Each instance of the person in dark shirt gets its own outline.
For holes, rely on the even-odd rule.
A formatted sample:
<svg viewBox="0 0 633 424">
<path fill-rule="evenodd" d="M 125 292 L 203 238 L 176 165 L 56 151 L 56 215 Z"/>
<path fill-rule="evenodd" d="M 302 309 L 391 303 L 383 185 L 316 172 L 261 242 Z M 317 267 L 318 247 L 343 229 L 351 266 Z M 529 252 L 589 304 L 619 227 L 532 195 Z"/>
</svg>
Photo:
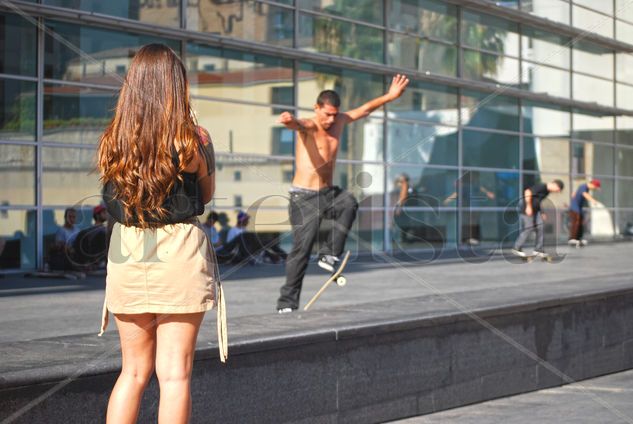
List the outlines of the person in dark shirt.
<svg viewBox="0 0 633 424">
<path fill-rule="evenodd" d="M 535 248 L 533 254 L 539 256 L 546 256 L 543 247 L 544 240 L 543 223 L 545 217 L 541 210 L 541 202 L 552 192 L 556 193 L 561 192 L 564 188 L 564 183 L 558 179 L 546 184 L 540 183 L 529 188 L 524 191 L 524 196 L 519 205 L 520 213 L 520 233 L 512 250 L 513 254 L 524 257 L 526 256 L 522 249 L 531 232 L 534 231 L 536 236 Z"/>
<path fill-rule="evenodd" d="M 601 189 L 601 181 L 597 179 L 593 179 L 587 183 L 581 184 L 576 191 L 573 196 L 570 203 L 569 212 L 570 229 L 569 232 L 569 244 L 578 247 L 587 243 L 583 238 L 584 232 L 584 215 L 583 210 L 587 205 L 587 201 L 588 201 L 595 205 L 596 201 L 589 192 L 592 190 Z"/>
</svg>

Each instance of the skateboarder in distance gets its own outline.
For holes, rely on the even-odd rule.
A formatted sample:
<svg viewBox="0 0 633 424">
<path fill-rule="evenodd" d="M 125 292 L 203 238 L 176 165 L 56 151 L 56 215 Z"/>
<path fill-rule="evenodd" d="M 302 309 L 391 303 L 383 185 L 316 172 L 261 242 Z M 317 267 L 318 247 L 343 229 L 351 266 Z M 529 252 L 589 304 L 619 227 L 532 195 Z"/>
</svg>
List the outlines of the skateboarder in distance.
<svg viewBox="0 0 633 424">
<path fill-rule="evenodd" d="M 297 138 L 295 156 L 295 175 L 289 192 L 290 196 L 289 211 L 293 237 L 293 247 L 286 261 L 286 283 L 281 287 L 277 307 L 279 313 L 291 312 L 298 308 L 303 279 L 314 243 L 317 237 L 322 218 L 328 218 L 334 221 L 332 229 L 325 244 L 319 253 L 319 266 L 331 273 L 336 269 L 343 251 L 347 235 L 355 218 L 358 204 L 352 194 L 333 185 L 334 168 L 342 133 L 345 125 L 368 116 L 371 112 L 401 96 L 409 82 L 408 77 L 396 74 L 387 93 L 370 101 L 355 109 L 345 112 L 340 112 L 340 99 L 337 93 L 331 90 L 321 91 L 314 106 L 315 117 L 300 120 L 287 111 L 280 115 L 278 122 L 297 132 Z"/>
<path fill-rule="evenodd" d="M 511 252 L 518 256 L 524 257 L 528 256 L 523 252 L 522 248 L 531 232 L 534 231 L 536 235 L 536 241 L 533 256 L 546 257 L 543 246 L 544 242 L 544 215 L 541 211 L 541 202 L 552 192 L 556 193 L 561 192 L 564 188 L 564 183 L 560 180 L 556 179 L 546 184 L 540 183 L 529 188 L 524 191 L 524 196 L 520 203 L 520 233 Z"/>
</svg>

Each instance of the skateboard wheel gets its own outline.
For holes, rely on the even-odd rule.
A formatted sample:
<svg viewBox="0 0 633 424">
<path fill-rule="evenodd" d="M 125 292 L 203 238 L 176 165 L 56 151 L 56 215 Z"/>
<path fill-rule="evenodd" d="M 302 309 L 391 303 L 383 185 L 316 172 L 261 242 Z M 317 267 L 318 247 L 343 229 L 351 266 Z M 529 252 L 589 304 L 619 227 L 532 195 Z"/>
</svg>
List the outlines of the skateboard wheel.
<svg viewBox="0 0 633 424">
<path fill-rule="evenodd" d="M 347 282 L 346 277 L 342 276 L 339 276 L 336 280 L 336 284 L 340 287 L 341 287 L 345 286 Z"/>
</svg>

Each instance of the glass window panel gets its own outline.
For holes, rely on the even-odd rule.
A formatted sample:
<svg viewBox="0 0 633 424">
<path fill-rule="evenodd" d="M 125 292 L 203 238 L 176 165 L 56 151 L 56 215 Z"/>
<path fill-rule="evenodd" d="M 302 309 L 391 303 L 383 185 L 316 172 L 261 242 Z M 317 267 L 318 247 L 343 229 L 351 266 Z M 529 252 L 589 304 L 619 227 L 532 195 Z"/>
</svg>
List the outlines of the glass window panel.
<svg viewBox="0 0 633 424">
<path fill-rule="evenodd" d="M 36 98 L 36 83 L 6 79 L 0 79 L 0 138 L 7 140 L 35 140 L 35 120 Z"/>
<path fill-rule="evenodd" d="M 213 140 L 215 152 L 246 153 L 252 153 L 266 155 L 292 155 L 293 151 L 294 133 L 276 122 L 277 116 L 275 109 L 270 107 L 238 104 L 193 98 L 192 102 L 199 124 L 208 129 Z M 243 124 L 246 116 L 249 120 L 248 125 Z"/>
<path fill-rule="evenodd" d="M 573 60 L 573 71 L 586 73 L 606 79 L 612 79 L 614 67 L 614 58 L 613 51 L 608 50 L 598 46 L 587 43 L 579 42 L 574 45 L 572 52 Z"/>
<path fill-rule="evenodd" d="M 355 70 L 343 69 L 307 63 L 301 63 L 300 68 L 298 103 L 300 107 L 312 109 L 320 92 L 329 89 L 337 91 L 341 98 L 341 110 L 347 110 L 357 107 L 374 98 L 384 94 L 383 76 L 360 72 Z M 382 115 L 380 110 L 374 114 Z"/>
<path fill-rule="evenodd" d="M 570 49 L 569 47 L 570 39 L 555 34 L 532 28 L 527 27 L 523 30 L 522 43 L 522 58 L 528 60 L 546 65 L 559 67 L 569 69 L 570 63 Z"/>
<path fill-rule="evenodd" d="M 464 130 L 462 147 L 463 151 L 463 156 L 462 161 L 464 166 L 502 168 L 515 169 L 519 169 L 519 137 L 505 134 L 491 133 L 480 131 Z"/>
<path fill-rule="evenodd" d="M 229 208 L 238 208 L 251 210 L 260 208 L 279 209 L 279 214 L 268 213 L 270 219 L 265 222 L 287 223 L 288 191 L 292 182 L 293 172 L 293 163 L 292 159 L 284 160 L 262 157 L 251 157 L 235 155 L 218 154 L 216 160 L 216 190 L 213 202 L 214 207 Z M 271 214 L 278 218 L 273 220 Z M 252 221 L 263 223 L 258 219 Z M 240 178 L 235 178 L 237 173 Z"/>
<path fill-rule="evenodd" d="M 574 74 L 573 79 L 573 98 L 576 100 L 596 103 L 607 106 L 614 106 L 614 92 L 613 82 L 578 74 Z"/>
<path fill-rule="evenodd" d="M 550 138 L 569 138 L 571 122 L 571 117 L 569 110 L 559 107 L 536 102 L 526 101 L 522 101 L 523 131 L 528 134 L 533 134 Z"/>
<path fill-rule="evenodd" d="M 294 105 L 294 90 L 292 80 L 293 71 L 292 62 L 288 60 L 255 54 L 189 44 L 187 48 L 187 56 L 186 63 L 190 85 L 190 91 L 192 95 L 231 99 L 268 104 L 272 103 Z"/>
<path fill-rule="evenodd" d="M 343 0 L 333 1 L 313 0 L 296 0 L 298 7 L 305 9 L 342 17 L 359 21 L 367 22 L 379 25 L 383 24 L 383 2 L 372 0 Z"/>
<path fill-rule="evenodd" d="M 455 245 L 457 236 L 457 216 L 456 212 L 444 211 L 431 211 L 408 209 L 406 207 L 397 211 L 392 209 L 388 213 L 388 223 L 392 249 L 396 253 L 402 254 L 407 252 L 408 250 L 436 248 L 441 249 L 446 245 Z"/>
<path fill-rule="evenodd" d="M 452 76 L 456 76 L 457 62 L 457 48 L 453 46 L 427 40 L 407 35 L 390 33 L 388 44 L 388 64 L 400 67 L 417 70 L 425 73 Z"/>
<path fill-rule="evenodd" d="M 568 1 L 564 0 L 522 0 L 520 4 L 522 10 L 529 13 L 557 22 L 568 24 L 570 23 L 570 5 Z"/>
<path fill-rule="evenodd" d="M 613 15 L 613 1 L 606 1 L 584 0 L 573 0 L 574 3 L 606 14 Z"/>
<path fill-rule="evenodd" d="M 602 14 L 591 11 L 582 7 L 573 6 L 572 13 L 572 21 L 574 27 L 592 32 L 608 37 L 613 37 L 613 18 Z M 604 0 L 599 3 L 609 3 Z"/>
<path fill-rule="evenodd" d="M 616 83 L 616 107 L 627 109 L 631 109 L 631 99 L 633 99 L 633 86 L 621 84 Z"/>
<path fill-rule="evenodd" d="M 301 49 L 374 62 L 383 62 L 383 31 L 375 28 L 333 19 L 328 17 L 299 14 L 299 37 L 298 44 Z"/>
<path fill-rule="evenodd" d="M 617 20 L 616 21 L 616 39 L 633 45 L 633 25 Z"/>
<path fill-rule="evenodd" d="M 561 218 L 566 215 L 569 204 L 570 194 L 570 181 L 569 174 L 547 173 L 525 173 L 523 176 L 523 186 L 525 190 L 539 183 L 547 183 L 557 179 L 561 180 L 564 184 L 564 189 L 558 193 L 550 193 L 543 203 L 544 209 L 548 209 L 548 212 L 558 211 L 557 217 Z"/>
<path fill-rule="evenodd" d="M 628 0 L 615 0 L 615 13 L 617 18 L 628 20 L 629 22 L 633 22 L 633 4 Z"/>
<path fill-rule="evenodd" d="M 633 117 L 617 117 L 616 120 L 617 129 L 616 132 L 616 141 L 618 144 L 625 145 L 633 146 Z"/>
<path fill-rule="evenodd" d="M 392 162 L 400 162 L 439 165 L 457 165 L 457 144 L 458 136 L 457 129 L 453 127 L 435 126 L 396 121 L 391 120 L 388 125 L 388 150 L 387 161 Z"/>
<path fill-rule="evenodd" d="M 112 118 L 113 110 L 116 104 L 117 92 L 83 87 L 47 84 L 44 88 L 44 130 L 43 137 L 44 141 L 62 142 L 76 144 L 96 144 L 104 130 Z"/>
<path fill-rule="evenodd" d="M 42 152 L 43 173 L 41 181 L 43 204 L 48 205 L 71 205 L 98 204 L 101 200 L 99 176 L 96 170 L 95 150 L 84 148 L 69 148 L 43 147 Z"/>
<path fill-rule="evenodd" d="M 484 93 L 467 90 L 463 90 L 462 101 L 461 117 L 463 125 L 484 128 L 491 128 L 502 130 L 519 131 L 519 115 L 518 102 L 516 99 L 492 93 Z"/>
<path fill-rule="evenodd" d="M 590 193 L 601 205 L 595 208 L 587 202 L 586 208 L 587 210 L 596 209 L 603 207 L 607 207 L 609 208 L 614 207 L 614 180 L 605 178 L 600 178 L 601 184 L 601 189 L 592 190 Z M 575 177 L 572 182 L 573 186 L 569 196 L 573 197 L 575 195 L 576 191 L 581 184 L 587 183 L 589 179 L 581 177 Z"/>
<path fill-rule="evenodd" d="M 421 166 L 393 165 L 388 167 L 388 178 L 387 185 L 389 203 L 388 207 L 392 209 L 398 205 L 401 191 L 401 183 L 403 179 L 408 180 L 409 192 L 409 199 L 403 204 L 408 208 L 420 207 L 435 208 L 456 206 L 454 201 L 458 174 L 456 170 L 432 168 Z"/>
<path fill-rule="evenodd" d="M 393 0 L 388 3 L 388 26 L 393 29 L 404 32 L 432 37 L 453 42 L 457 41 L 457 12 L 455 6 L 434 0 Z"/>
<path fill-rule="evenodd" d="M 338 159 L 345 159 L 371 161 L 384 161 L 383 144 L 383 120 L 370 118 L 357 121 L 346 126 L 341 137 L 338 155 Z"/>
<path fill-rule="evenodd" d="M 633 211 L 627 210 L 620 210 L 617 214 L 618 219 L 616 229 L 616 233 L 624 236 L 628 240 L 633 240 Z M 633 206 L 633 191 L 629 190 L 626 194 L 631 196 L 628 203 Z"/>
<path fill-rule="evenodd" d="M 572 174 L 600 175 L 613 175 L 614 169 L 614 150 L 612 147 L 599 144 L 589 143 L 572 143 Z"/>
<path fill-rule="evenodd" d="M 0 144 L 0 188 L 0 206 L 21 205 L 35 205 L 35 150 L 34 146 L 18 145 Z"/>
<path fill-rule="evenodd" d="M 461 242 L 466 244 L 491 243 L 499 244 L 501 246 L 508 246 L 513 244 L 518 234 L 518 216 L 515 210 L 511 209 L 506 211 L 500 211 L 496 212 L 488 211 L 466 210 L 461 212 L 462 225 Z"/>
<path fill-rule="evenodd" d="M 176 27 L 180 26 L 179 9 L 180 11 L 180 0 L 156 1 L 121 0 L 113 1 L 91 0 L 42 0 L 44 4 L 55 6 L 81 10 L 92 12 L 100 14 L 111 15 L 127 19 L 137 20 L 158 25 Z"/>
<path fill-rule="evenodd" d="M 591 141 L 598 141 L 612 143 L 614 134 L 614 122 L 613 117 L 609 116 L 594 115 L 588 112 L 582 112 L 578 110 L 574 110 L 573 117 L 573 137 L 579 139 Z"/>
<path fill-rule="evenodd" d="M 458 203 L 455 194 L 461 197 L 461 203 L 463 208 L 474 207 L 498 207 L 514 209 L 520 195 L 519 190 L 519 176 L 518 172 L 506 171 L 485 172 L 474 170 L 468 170 L 463 173 L 459 183 L 459 191 L 455 190 L 451 200 L 447 199 L 446 204 Z"/>
<path fill-rule="evenodd" d="M 0 210 L 0 269 L 33 269 L 37 267 L 36 258 L 36 211 L 32 210 L 28 211 L 18 210 Z"/>
<path fill-rule="evenodd" d="M 463 11 L 462 34 L 463 45 L 506 55 L 518 56 L 519 52 L 519 39 L 517 26 L 515 23 L 488 15 L 478 13 L 466 9 Z"/>
<path fill-rule="evenodd" d="M 568 141 L 544 137 L 523 137 L 523 169 L 533 171 L 564 173 L 569 172 L 570 166 L 570 149 Z"/>
<path fill-rule="evenodd" d="M 633 181 L 625 181 L 621 180 L 618 182 L 617 191 L 618 207 L 627 208 L 633 208 L 633 190 L 631 190 L 631 184 L 633 184 Z M 624 212 L 631 215 L 627 215 L 629 216 L 633 215 L 633 212 Z"/>
<path fill-rule="evenodd" d="M 359 209 L 355 220 L 346 241 L 345 250 L 349 250 L 353 252 L 359 252 L 384 251 L 384 212 L 381 210 L 369 210 Z M 327 238 L 327 233 L 332 221 L 324 220 L 321 227 L 321 233 L 320 237 Z M 314 253 L 318 252 L 319 245 L 315 244 Z"/>
<path fill-rule="evenodd" d="M 570 96 L 570 72 L 563 70 L 525 61 L 522 61 L 522 82 L 521 87 L 527 89 L 532 92 L 539 93 L 546 93 L 551 96 L 569 98 Z"/>
<path fill-rule="evenodd" d="M 617 165 L 617 174 L 621 176 L 633 177 L 633 149 L 627 148 L 618 148 L 616 153 Z M 633 191 L 631 188 L 631 184 L 625 184 L 629 190 Z"/>
<path fill-rule="evenodd" d="M 53 21 L 46 21 L 46 27 L 64 39 L 65 44 L 48 34 L 46 35 L 45 46 L 44 73 L 46 78 L 111 85 L 117 86 L 121 85 L 133 56 L 141 46 L 151 43 L 164 43 L 178 53 L 180 49 L 179 41 L 164 39 L 146 35 L 141 35 Z"/>
<path fill-rule="evenodd" d="M 391 118 L 397 118 L 409 120 L 418 120 L 457 125 L 458 121 L 457 110 L 457 90 L 453 88 L 436 84 L 430 84 L 418 81 L 411 81 L 406 90 L 400 98 L 388 104 L 388 116 Z"/>
<path fill-rule="evenodd" d="M 465 78 L 492 83 L 506 84 L 512 86 L 518 85 L 519 77 L 519 61 L 512 58 L 474 51 L 464 50 L 463 55 L 463 75 Z"/>
<path fill-rule="evenodd" d="M 633 54 L 618 53 L 616 56 L 616 78 L 618 81 L 633 85 Z"/>
<path fill-rule="evenodd" d="M 0 54 L 0 73 L 13 74 L 17 74 L 27 76 L 35 76 L 36 72 L 36 33 L 37 27 L 18 15 L 1 13 L 0 16 L 0 36 L 3 40 L 3 48 Z"/>
<path fill-rule="evenodd" d="M 260 42 L 282 46 L 291 47 L 294 30 L 294 22 L 292 10 L 257 1 L 213 2 L 209 1 L 197 1 L 187 8 L 187 29 L 194 31 L 207 32 L 219 35 L 251 41 Z"/>
<path fill-rule="evenodd" d="M 335 167 L 335 171 L 333 179 L 333 184 L 352 193 L 356 198 L 359 203 L 360 207 L 380 207 L 384 206 L 384 165 L 368 163 L 361 164 L 342 161 L 338 161 Z"/>
</svg>

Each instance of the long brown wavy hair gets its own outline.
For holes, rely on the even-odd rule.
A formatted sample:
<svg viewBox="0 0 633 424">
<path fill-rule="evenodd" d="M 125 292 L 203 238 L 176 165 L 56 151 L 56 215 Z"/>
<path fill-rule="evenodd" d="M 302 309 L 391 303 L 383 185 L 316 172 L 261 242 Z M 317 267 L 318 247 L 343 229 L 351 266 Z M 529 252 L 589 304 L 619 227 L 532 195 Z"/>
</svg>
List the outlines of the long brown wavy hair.
<svg viewBox="0 0 633 424">
<path fill-rule="evenodd" d="M 101 175 L 100 181 L 103 185 L 110 183 L 114 185 L 115 197 L 120 200 L 127 220 L 134 216 L 141 228 L 157 227 L 168 212 L 161 206 L 172 189 L 177 179 L 182 180 L 181 173 L 194 157 L 198 141 L 196 121 L 191 108 L 189 96 L 189 86 L 184 65 L 170 48 L 162 44 L 150 44 L 142 47 L 135 55 L 121 89 L 113 118 L 100 139 L 97 152 L 97 165 Z M 175 166 L 172 159 L 174 148 L 179 158 L 179 167 Z"/>
</svg>

